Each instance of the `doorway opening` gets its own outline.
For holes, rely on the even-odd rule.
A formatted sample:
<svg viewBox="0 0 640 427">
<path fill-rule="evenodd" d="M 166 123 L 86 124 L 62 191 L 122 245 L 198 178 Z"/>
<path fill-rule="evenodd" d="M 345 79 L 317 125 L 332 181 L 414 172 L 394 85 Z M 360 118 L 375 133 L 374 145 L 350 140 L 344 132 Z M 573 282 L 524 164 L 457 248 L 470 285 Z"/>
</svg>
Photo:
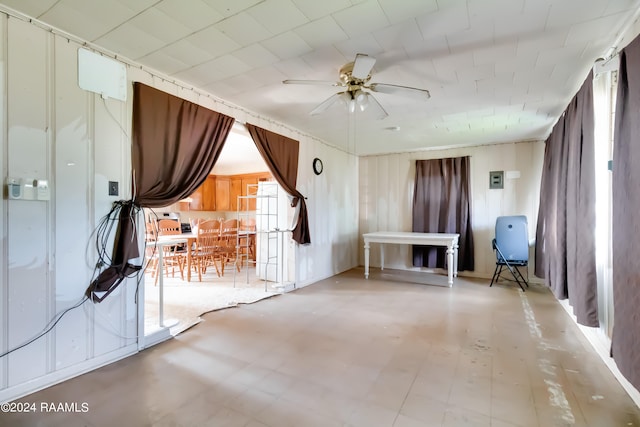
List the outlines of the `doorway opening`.
<svg viewBox="0 0 640 427">
<path fill-rule="evenodd" d="M 236 123 L 228 136 L 219 158 L 207 179 L 193 194 L 177 203 L 164 208 L 145 211 L 146 226 L 161 219 L 171 219 L 181 225 L 180 235 L 170 237 L 174 242 L 161 247 L 147 242 L 147 255 L 151 263 L 145 274 L 144 306 L 145 337 L 159 330 L 170 330 L 171 335 L 176 335 L 201 321 L 201 315 L 207 312 L 253 302 L 282 293 L 292 287 L 295 281 L 295 245 L 290 237 L 295 211 L 291 208 L 289 197 L 274 179 L 244 125 Z M 220 225 L 220 235 L 215 257 L 208 261 L 198 246 L 198 236 L 200 225 L 209 227 L 217 221 Z M 160 249 L 163 253 L 162 275 L 158 266 Z M 159 233 L 155 241 L 162 242 L 165 238 Z"/>
</svg>

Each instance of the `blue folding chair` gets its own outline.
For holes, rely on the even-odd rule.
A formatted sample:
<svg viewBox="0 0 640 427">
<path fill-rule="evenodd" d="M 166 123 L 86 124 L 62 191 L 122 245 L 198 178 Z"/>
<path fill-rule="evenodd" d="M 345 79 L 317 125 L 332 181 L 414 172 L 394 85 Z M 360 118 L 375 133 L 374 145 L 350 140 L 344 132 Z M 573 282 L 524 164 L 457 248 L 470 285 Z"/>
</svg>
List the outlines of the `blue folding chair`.
<svg viewBox="0 0 640 427">
<path fill-rule="evenodd" d="M 501 216 L 497 218 L 495 228 L 495 237 L 492 242 L 493 249 L 496 251 L 496 267 L 491 282 L 490 287 L 499 280 L 500 276 L 505 266 L 522 290 L 525 291 L 524 284 L 528 287 L 528 283 L 526 279 L 522 274 L 518 267 L 526 267 L 528 276 L 528 261 L 529 253 L 528 230 L 527 220 L 526 216 L 521 215 L 517 216 Z"/>
</svg>

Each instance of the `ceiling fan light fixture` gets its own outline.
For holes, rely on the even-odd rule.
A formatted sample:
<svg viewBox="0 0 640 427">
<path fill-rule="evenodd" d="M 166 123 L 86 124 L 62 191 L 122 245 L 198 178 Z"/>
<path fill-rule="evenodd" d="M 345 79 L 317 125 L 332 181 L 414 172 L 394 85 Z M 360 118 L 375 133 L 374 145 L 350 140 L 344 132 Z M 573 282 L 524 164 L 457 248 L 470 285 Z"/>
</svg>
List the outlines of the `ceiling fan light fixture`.
<svg viewBox="0 0 640 427">
<path fill-rule="evenodd" d="M 344 104 L 347 109 L 349 113 L 354 113 L 356 108 L 356 100 L 353 93 L 354 92 L 346 91 L 342 93 L 341 92 L 340 98 Z"/>
<path fill-rule="evenodd" d="M 369 104 L 369 94 L 361 90 L 357 90 L 354 94 L 354 100 L 360 111 L 364 111 L 367 107 Z"/>
<path fill-rule="evenodd" d="M 376 59 L 366 54 L 357 54 L 355 60 L 344 65 L 340 70 L 340 77 L 338 82 L 333 82 L 313 80 L 296 80 L 288 79 L 283 81 L 284 84 L 301 84 L 326 85 L 342 87 L 345 91 L 335 93 L 324 101 L 311 111 L 309 115 L 317 115 L 324 112 L 335 103 L 342 103 L 346 108 L 349 114 L 353 114 L 358 110 L 362 112 L 366 110 L 372 111 L 372 115 L 379 119 L 383 119 L 389 115 L 375 97 L 374 93 L 399 94 L 414 97 L 418 99 L 425 100 L 430 97 L 429 90 L 392 84 L 380 83 L 369 83 Z"/>
</svg>

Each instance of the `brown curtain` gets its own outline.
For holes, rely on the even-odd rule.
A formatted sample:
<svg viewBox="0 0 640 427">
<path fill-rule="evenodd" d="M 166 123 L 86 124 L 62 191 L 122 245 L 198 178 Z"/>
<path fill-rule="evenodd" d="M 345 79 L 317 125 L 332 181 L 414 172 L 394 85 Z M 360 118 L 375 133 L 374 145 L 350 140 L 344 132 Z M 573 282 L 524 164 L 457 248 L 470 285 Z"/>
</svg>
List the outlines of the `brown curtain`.
<svg viewBox="0 0 640 427">
<path fill-rule="evenodd" d="M 545 250 L 545 243 L 544 236 L 552 221 L 549 220 L 545 222 L 545 217 L 540 213 L 547 212 L 547 215 L 557 211 L 547 206 L 557 199 L 550 197 L 545 197 L 549 192 L 553 190 L 548 184 L 552 174 L 551 162 L 552 158 L 551 151 L 552 144 L 548 142 L 545 145 L 545 149 L 542 174 L 539 205 L 539 213 L 537 219 L 535 255 L 535 264 L 534 271 L 535 275 L 541 278 L 548 277 L 550 268 L 548 260 L 544 255 Z M 565 116 L 561 116 L 559 121 L 563 121 Z M 546 245 L 548 245 L 552 242 L 547 242 Z M 551 135 L 555 135 L 553 132 Z"/>
<path fill-rule="evenodd" d="M 620 63 L 615 118 L 613 168 L 612 246 L 614 322 L 611 353 L 620 371 L 636 388 L 640 390 L 640 264 L 639 259 L 640 247 L 640 192 L 637 187 L 640 182 L 640 115 L 640 38 L 635 38 L 620 54 Z"/>
<path fill-rule="evenodd" d="M 592 84 L 593 76 L 591 72 L 584 83 L 568 106 L 563 116 L 558 120 L 546 142 L 543 175 L 541 185 L 536 246 L 536 275 L 543 278 L 558 299 L 568 299 L 578 322 L 583 325 L 595 327 L 599 326 L 597 306 L 597 285 L 595 255 L 595 180 L 593 95 Z"/>
<path fill-rule="evenodd" d="M 470 208 L 470 157 L 463 157 L 416 161 L 416 176 L 414 186 L 413 213 L 413 232 L 456 233 L 460 234 L 459 245 L 458 270 L 474 271 L 474 252 Z M 415 245 L 413 249 L 413 266 L 445 268 L 446 249 L 441 247 L 423 246 Z"/>
<path fill-rule="evenodd" d="M 566 179 L 564 159 L 566 159 L 565 128 L 565 118 L 564 113 L 558 120 L 545 144 L 544 168 L 541 183 L 538 225 L 536 232 L 536 276 L 546 279 L 546 283 L 558 299 L 568 299 L 566 260 L 566 205 Z M 564 262 L 558 262 L 561 258 Z"/>
<path fill-rule="evenodd" d="M 298 166 L 299 142 L 294 140 L 247 123 L 246 126 L 258 149 L 274 177 L 287 193 L 293 196 L 292 206 L 295 207 L 300 203 L 299 213 L 296 225 L 293 230 L 292 235 L 293 239 L 300 244 L 307 244 L 311 242 L 309 230 L 307 208 L 304 196 L 296 190 Z"/>
<path fill-rule="evenodd" d="M 116 233 L 112 264 L 106 267 L 91 284 L 86 294 L 99 303 L 120 284 L 124 278 L 138 271 L 141 267 L 133 265 L 128 261 L 139 256 L 135 211 L 142 207 L 163 207 L 174 203 L 187 196 L 203 183 L 217 159 L 234 122 L 232 118 L 137 82 L 134 85 L 132 142 L 132 166 L 134 177 L 134 200 L 119 204 L 117 215 L 119 224 Z M 107 294 L 95 294 L 103 291 Z"/>
<path fill-rule="evenodd" d="M 134 85 L 132 142 L 133 143 L 132 162 L 135 186 L 134 202 L 142 207 L 162 207 L 175 203 L 193 193 L 205 180 L 218 158 L 235 119 L 137 82 Z"/>
</svg>

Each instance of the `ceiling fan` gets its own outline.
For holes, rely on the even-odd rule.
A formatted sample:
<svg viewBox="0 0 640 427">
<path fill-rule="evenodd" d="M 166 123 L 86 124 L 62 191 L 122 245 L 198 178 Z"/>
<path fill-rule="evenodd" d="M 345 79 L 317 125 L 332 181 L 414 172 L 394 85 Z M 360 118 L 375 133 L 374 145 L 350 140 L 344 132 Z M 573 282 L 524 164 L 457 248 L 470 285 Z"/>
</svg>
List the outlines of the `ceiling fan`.
<svg viewBox="0 0 640 427">
<path fill-rule="evenodd" d="M 431 98 L 428 90 L 399 85 L 380 83 L 369 83 L 376 58 L 365 54 L 357 54 L 355 60 L 344 65 L 340 70 L 339 82 L 312 80 L 296 80 L 288 79 L 282 82 L 286 84 L 330 85 L 331 86 L 345 88 L 345 90 L 337 93 L 328 98 L 311 111 L 310 115 L 316 115 L 322 113 L 336 103 L 342 102 L 351 114 L 357 110 L 363 111 L 368 108 L 375 109 L 377 118 L 382 119 L 389 115 L 382 106 L 369 91 L 390 94 L 396 94 L 410 96 L 425 100 Z"/>
</svg>

